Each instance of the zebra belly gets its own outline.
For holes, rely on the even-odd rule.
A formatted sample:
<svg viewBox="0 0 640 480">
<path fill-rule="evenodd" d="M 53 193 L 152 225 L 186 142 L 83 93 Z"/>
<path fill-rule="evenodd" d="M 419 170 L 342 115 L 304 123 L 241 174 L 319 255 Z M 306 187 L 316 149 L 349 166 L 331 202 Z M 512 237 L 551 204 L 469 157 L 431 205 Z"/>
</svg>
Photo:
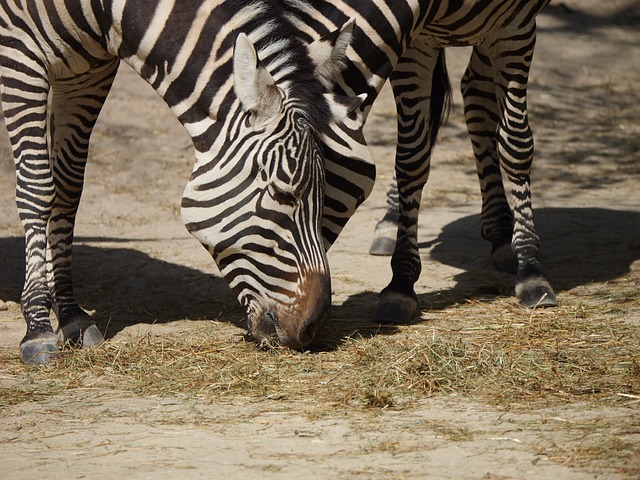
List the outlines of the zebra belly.
<svg viewBox="0 0 640 480">
<path fill-rule="evenodd" d="M 41 19 L 33 19 L 27 10 L 13 9 L 8 5 L 0 4 L 0 17 L 12 17 L 19 16 L 23 22 L 8 23 L 0 27 L 0 31 L 5 39 L 0 46 L 2 56 L 11 59 L 16 59 L 23 53 L 28 57 L 35 55 L 39 58 L 46 69 L 50 80 L 75 77 L 103 67 L 106 63 L 110 63 L 115 57 L 93 36 L 89 33 L 78 29 L 77 24 L 72 22 L 70 17 L 60 16 L 59 21 L 63 23 L 64 27 L 48 25 L 44 33 L 36 26 L 41 23 Z"/>
<path fill-rule="evenodd" d="M 501 32 L 508 30 L 516 30 L 525 29 L 534 21 L 535 15 L 541 11 L 549 0 L 534 1 L 528 0 L 499 1 L 495 0 L 465 0 L 461 2 L 451 2 L 449 9 L 441 12 L 433 19 L 426 24 L 419 34 L 419 38 L 426 44 L 434 48 L 476 46 L 483 44 L 489 37 L 493 38 L 500 37 Z"/>
</svg>

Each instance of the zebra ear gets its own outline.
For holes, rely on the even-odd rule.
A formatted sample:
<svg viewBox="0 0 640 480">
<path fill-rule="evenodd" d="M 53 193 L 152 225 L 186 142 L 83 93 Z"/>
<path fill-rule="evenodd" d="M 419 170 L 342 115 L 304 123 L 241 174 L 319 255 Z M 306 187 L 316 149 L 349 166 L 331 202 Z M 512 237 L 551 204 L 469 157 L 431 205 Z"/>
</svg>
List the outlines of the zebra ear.
<svg viewBox="0 0 640 480">
<path fill-rule="evenodd" d="M 325 94 L 325 98 L 329 104 L 334 121 L 339 122 L 348 123 L 349 127 L 354 129 L 362 127 L 364 123 L 364 115 L 360 107 L 368 95 L 362 94 L 355 97 L 348 97 L 343 95 L 331 94 Z"/>
<path fill-rule="evenodd" d="M 236 40 L 233 58 L 234 90 L 245 111 L 251 111 L 255 116 L 271 118 L 281 109 L 283 98 L 272 76 L 260 61 L 253 45 L 245 33 L 240 33 Z"/>
<path fill-rule="evenodd" d="M 324 36 L 310 44 L 308 47 L 309 54 L 316 66 L 316 72 L 319 78 L 327 89 L 331 89 L 340 73 L 346 66 L 346 49 L 350 44 L 355 24 L 355 19 L 353 18 L 348 21 L 339 29 Z"/>
</svg>

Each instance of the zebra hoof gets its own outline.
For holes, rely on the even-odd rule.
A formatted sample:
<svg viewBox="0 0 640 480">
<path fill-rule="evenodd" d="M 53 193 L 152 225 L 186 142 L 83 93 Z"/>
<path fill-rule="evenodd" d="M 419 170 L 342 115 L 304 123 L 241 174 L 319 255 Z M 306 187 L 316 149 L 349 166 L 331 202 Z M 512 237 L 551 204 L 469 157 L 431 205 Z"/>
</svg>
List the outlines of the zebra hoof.
<svg viewBox="0 0 640 480">
<path fill-rule="evenodd" d="M 374 238 L 370 247 L 369 252 L 370 255 L 385 256 L 390 256 L 393 254 L 395 247 L 398 227 L 396 223 L 386 220 L 381 220 L 376 226 L 374 232 Z"/>
<path fill-rule="evenodd" d="M 53 333 L 47 333 L 36 335 L 27 335 L 22 341 L 20 345 L 20 357 L 23 363 L 34 365 L 45 365 L 54 361 L 60 349 L 57 335 Z"/>
<path fill-rule="evenodd" d="M 516 285 L 516 294 L 522 306 L 529 308 L 554 307 L 558 305 L 558 302 L 555 294 L 552 288 L 546 279 L 539 277 L 535 278 L 531 278 L 521 282 Z"/>
<path fill-rule="evenodd" d="M 373 319 L 374 323 L 388 323 L 405 324 L 410 323 L 417 309 L 417 302 L 414 297 L 393 292 L 381 293 L 378 306 Z"/>
<path fill-rule="evenodd" d="M 493 248 L 491 256 L 492 262 L 495 268 L 499 271 L 516 275 L 518 269 L 518 264 L 517 257 L 509 242 Z"/>
<path fill-rule="evenodd" d="M 392 256 L 395 246 L 396 240 L 388 237 L 376 237 L 372 242 L 369 251 L 369 255 L 382 256 Z"/>
<path fill-rule="evenodd" d="M 73 345 L 79 345 L 85 348 L 96 347 L 104 342 L 104 337 L 94 323 L 86 318 L 74 320 L 58 330 L 58 337 L 61 344 L 67 342 Z"/>
</svg>

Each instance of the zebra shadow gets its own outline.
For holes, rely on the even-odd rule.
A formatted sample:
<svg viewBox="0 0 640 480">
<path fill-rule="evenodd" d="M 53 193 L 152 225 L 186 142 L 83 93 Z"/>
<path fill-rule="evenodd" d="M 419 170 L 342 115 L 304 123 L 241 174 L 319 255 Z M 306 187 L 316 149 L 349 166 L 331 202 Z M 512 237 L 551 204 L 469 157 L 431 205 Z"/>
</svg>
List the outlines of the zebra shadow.
<svg viewBox="0 0 640 480">
<path fill-rule="evenodd" d="M 346 301 L 341 304 L 333 305 L 330 318 L 327 324 L 321 331 L 317 339 L 310 347 L 311 351 L 334 351 L 351 338 L 370 338 L 378 336 L 393 335 L 399 331 L 399 326 L 390 324 L 377 324 L 372 322 L 378 301 L 378 292 L 366 291 L 348 297 Z"/>
<path fill-rule="evenodd" d="M 556 291 L 561 292 L 592 283 L 602 283 L 619 278 L 630 272 L 632 263 L 640 259 L 640 212 L 594 208 L 542 208 L 535 211 L 536 226 L 541 242 L 540 259 L 543 267 Z M 435 240 L 421 244 L 421 248 L 432 246 L 428 260 L 423 259 L 423 275 L 428 273 L 428 262 L 432 260 L 463 270 L 452 278 L 455 283 L 450 290 L 418 294 L 422 308 L 441 309 L 468 298 L 489 297 L 500 295 L 514 295 L 514 276 L 495 271 L 490 262 L 490 245 L 480 237 L 480 215 L 471 215 L 457 220 L 445 226 Z"/>
<path fill-rule="evenodd" d="M 200 320 L 215 319 L 246 328 L 244 314 L 235 297 L 224 280 L 213 274 L 151 257 L 144 253 L 130 248 L 98 247 L 100 242 L 127 243 L 126 239 L 84 238 L 74 248 L 74 270 L 77 299 L 84 308 L 97 311 L 96 323 L 109 339 L 129 325 L 167 323 L 183 319 Z M 542 242 L 541 261 L 557 292 L 596 282 L 601 283 L 616 279 L 630 272 L 632 263 L 640 259 L 640 212 L 592 208 L 543 208 L 536 210 L 536 225 Z M 429 275 L 429 262 L 438 262 L 462 270 L 453 277 L 454 285 L 445 290 L 418 293 L 419 309 L 440 310 L 470 298 L 491 298 L 501 295 L 513 295 L 514 277 L 496 271 L 489 262 L 490 245 L 480 237 L 480 215 L 470 215 L 456 220 L 445 226 L 435 239 L 421 244 L 421 248 L 432 247 L 427 258 L 423 258 L 423 275 Z M 351 296 L 342 305 L 334 305 L 330 321 L 312 350 L 319 351 L 334 350 L 349 338 L 394 334 L 399 330 L 394 325 L 378 325 L 371 322 L 376 308 L 378 292 L 365 291 Z M 0 299 L 19 302 L 24 276 L 24 242 L 19 236 L 0 239 Z"/>
<path fill-rule="evenodd" d="M 619 278 L 630 272 L 632 264 L 640 259 L 640 212 L 593 208 L 542 208 L 535 211 L 536 225 L 541 241 L 541 262 L 556 291 L 561 292 L 592 283 L 602 283 Z M 442 310 L 469 299 L 481 299 L 488 301 L 503 296 L 514 296 L 514 276 L 497 271 L 490 262 L 490 244 L 480 236 L 480 215 L 471 215 L 456 220 L 446 225 L 435 239 L 421 243 L 419 248 L 431 250 L 422 252 L 423 276 L 430 274 L 430 264 L 436 262 L 461 270 L 450 279 L 454 282 L 451 288 L 424 292 L 418 291 L 418 311 Z M 398 326 L 376 324 L 372 322 L 378 300 L 378 292 L 367 291 L 351 295 L 342 305 L 334 306 L 331 320 L 319 344 L 319 350 L 335 349 L 348 338 L 355 337 L 367 338 L 379 335 L 392 335 L 398 332 Z M 423 322 L 417 314 L 413 322 Z"/>
<path fill-rule="evenodd" d="M 246 331 L 245 315 L 235 296 L 223 279 L 213 274 L 151 257 L 145 253 L 131 248 L 112 246 L 127 243 L 128 239 L 88 237 L 76 238 L 77 242 L 74 246 L 74 282 L 76 298 L 82 307 L 89 311 L 95 311 L 94 320 L 107 339 L 111 339 L 126 327 L 141 324 L 163 324 L 185 319 L 194 320 L 215 320 L 230 323 Z M 343 305 L 334 307 L 331 319 L 318 340 L 312 347 L 312 351 L 334 350 L 351 336 L 367 337 L 383 333 L 388 334 L 395 332 L 395 328 L 375 326 L 370 322 L 376 303 L 377 293 L 367 292 L 357 299 L 350 299 Z M 24 281 L 24 239 L 20 237 L 0 237 L 0 300 L 19 302 Z M 108 247 L 100 247 L 100 243 L 109 243 Z"/>
<path fill-rule="evenodd" d="M 151 257 L 145 253 L 126 247 L 99 247 L 99 243 L 127 243 L 128 239 L 98 238 L 78 238 L 78 244 L 74 246 L 74 281 L 76 298 L 83 308 L 96 311 L 94 317 L 97 325 L 110 339 L 127 326 L 144 323 L 150 324 L 167 323 L 183 319 L 201 320 L 214 319 L 245 327 L 244 315 L 235 297 L 224 280 L 213 274 Z M 24 279 L 24 240 L 19 237 L 0 238 L 0 299 L 19 302 Z"/>
</svg>

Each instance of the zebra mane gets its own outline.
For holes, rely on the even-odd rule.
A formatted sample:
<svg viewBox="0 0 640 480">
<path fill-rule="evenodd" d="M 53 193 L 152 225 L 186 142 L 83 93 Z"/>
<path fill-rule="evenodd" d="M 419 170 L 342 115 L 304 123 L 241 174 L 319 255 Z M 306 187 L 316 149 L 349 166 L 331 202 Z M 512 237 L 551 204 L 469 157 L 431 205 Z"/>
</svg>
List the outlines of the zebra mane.
<svg viewBox="0 0 640 480">
<path fill-rule="evenodd" d="M 288 91 L 289 97 L 298 101 L 307 120 L 314 129 L 324 130 L 332 115 L 330 108 L 323 96 L 331 86 L 327 78 L 335 77 L 335 69 L 343 68 L 336 57 L 327 60 L 321 65 L 316 65 L 309 54 L 308 46 L 299 38 L 298 32 L 291 18 L 292 10 L 286 1 L 278 0 L 257 0 L 255 4 L 268 6 L 265 12 L 265 18 L 261 18 L 261 24 L 252 28 L 253 31 L 260 30 L 264 34 L 256 44 L 256 50 L 261 61 L 275 79 L 278 85 Z M 336 66 L 330 65 L 331 61 L 336 62 Z M 305 3 L 298 0 L 299 5 Z"/>
</svg>

